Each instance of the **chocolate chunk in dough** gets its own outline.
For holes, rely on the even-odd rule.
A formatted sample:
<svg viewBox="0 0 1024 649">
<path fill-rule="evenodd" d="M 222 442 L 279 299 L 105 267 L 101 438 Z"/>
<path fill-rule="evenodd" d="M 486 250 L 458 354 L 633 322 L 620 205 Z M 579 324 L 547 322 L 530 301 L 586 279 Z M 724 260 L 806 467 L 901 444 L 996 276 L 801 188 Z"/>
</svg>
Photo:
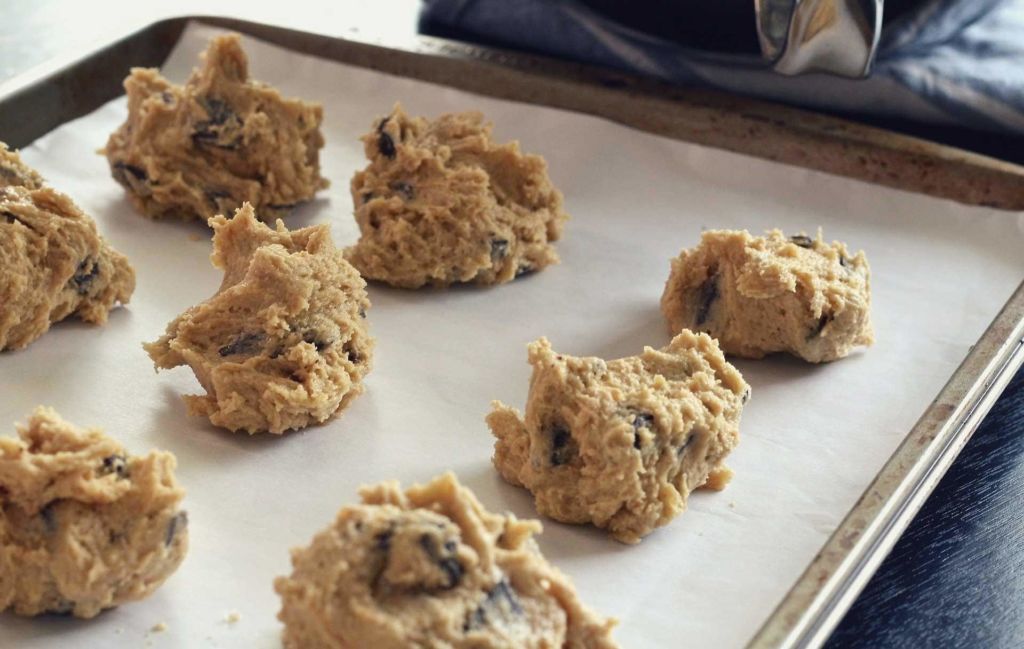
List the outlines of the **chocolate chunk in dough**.
<svg viewBox="0 0 1024 649">
<path fill-rule="evenodd" d="M 491 140 L 491 127 L 478 112 L 446 114 L 432 121 L 408 116 L 397 105 L 391 115 L 381 119 L 363 139 L 369 166 L 352 177 L 351 191 L 361 235 L 356 245 L 346 250 L 346 256 L 366 278 L 401 287 L 446 286 L 455 283 L 500 284 L 559 261 L 552 242 L 559 239 L 567 216 L 562 209 L 562 195 L 550 182 L 545 161 L 539 156 L 521 153 L 517 141 L 498 145 Z"/>
<path fill-rule="evenodd" d="M 713 338 L 683 330 L 662 350 L 647 348 L 640 355 L 606 362 L 598 358 L 578 358 L 555 353 L 545 338 L 529 345 L 529 359 L 534 368 L 524 418 L 515 410 L 496 401 L 487 422 L 497 439 L 493 462 L 506 481 L 532 491 L 539 513 L 567 523 L 590 523 L 608 530 L 618 541 L 634 543 L 683 512 L 691 490 L 701 487 L 721 489 L 731 476 L 723 461 L 738 442 L 741 409 L 750 390 L 737 370 L 727 363 Z M 558 412 L 559 423 L 552 427 L 549 417 Z"/>
<path fill-rule="evenodd" d="M 329 185 L 320 175 L 319 152 L 324 143 L 320 128 L 322 113 L 321 105 L 282 97 L 275 88 L 249 79 L 247 58 L 236 34 L 212 38 L 200 68 L 196 69 L 183 87 L 171 84 L 154 69 L 134 69 L 124 83 L 128 97 L 128 120 L 110 136 L 105 151 L 114 178 L 124 186 L 137 209 L 147 216 L 206 220 L 218 214 L 229 213 L 248 201 L 260 219 L 270 222 Z"/>
<path fill-rule="evenodd" d="M 89 323 L 104 324 L 116 303 L 127 304 L 134 290 L 135 273 L 125 257 L 113 249 L 99 234 L 93 220 L 79 209 L 68 196 L 42 185 L 38 174 L 24 165 L 16 153 L 11 152 L 0 142 L 0 168 L 11 173 L 0 172 L 0 316 L 0 351 L 24 348 L 43 334 L 55 323 L 73 315 Z M 5 181 L 26 183 L 3 185 Z"/>
<path fill-rule="evenodd" d="M 787 238 L 777 229 L 755 238 L 746 231 L 711 230 L 703 232 L 700 244 L 672 261 L 670 274 L 661 299 L 661 309 L 673 334 L 685 328 L 706 332 L 717 339 L 723 351 L 739 357 L 760 358 L 770 353 L 787 352 L 815 364 L 846 357 L 857 346 L 872 344 L 874 339 L 870 317 L 870 270 L 863 251 L 851 256 L 842 242 L 825 243 L 819 234 L 815 239 L 801 233 Z"/>
<path fill-rule="evenodd" d="M 20 616 L 62 612 L 89 619 L 105 609 L 148 596 L 176 570 L 188 550 L 188 537 L 179 506 L 184 494 L 174 478 L 175 458 L 169 453 L 155 450 L 144 456 L 130 456 L 120 444 L 97 429 L 82 430 L 63 420 L 52 409 L 37 408 L 25 426 L 18 429 L 19 438 L 0 437 L 0 611 L 11 610 Z"/>
<path fill-rule="evenodd" d="M 161 339 L 144 346 L 159 369 L 189 364 L 207 395 L 185 396 L 190 413 L 208 417 L 213 424 L 236 431 L 281 433 L 324 421 L 341 413 L 363 390 L 362 378 L 370 371 L 373 345 L 363 313 L 370 306 L 363 279 L 334 246 L 326 224 L 288 231 L 279 220 L 276 231 L 257 221 L 250 206 L 246 204 L 230 220 L 223 216 L 213 217 L 213 263 L 226 272 L 221 288 L 213 297 L 191 308 L 170 323 Z"/>
<path fill-rule="evenodd" d="M 618 646 L 610 636 L 614 621 L 601 618 L 581 603 L 570 581 L 541 555 L 533 536 L 541 530 L 539 522 L 491 513 L 449 473 L 403 492 L 395 481 L 361 489 L 362 504 L 342 508 L 331 525 L 316 535 L 309 546 L 292 551 L 293 573 L 275 580 L 275 589 L 283 600 L 279 618 L 284 624 L 285 649 L 321 647 L 363 647 L 377 649 L 406 649 L 410 647 L 444 647 L 452 649 L 613 649 Z"/>
</svg>

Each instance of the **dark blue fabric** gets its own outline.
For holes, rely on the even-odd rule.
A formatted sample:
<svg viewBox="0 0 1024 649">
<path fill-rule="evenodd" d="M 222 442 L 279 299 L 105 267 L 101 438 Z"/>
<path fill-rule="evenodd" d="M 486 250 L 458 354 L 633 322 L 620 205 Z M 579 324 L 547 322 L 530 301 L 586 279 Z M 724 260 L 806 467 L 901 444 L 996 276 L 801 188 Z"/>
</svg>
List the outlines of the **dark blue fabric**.
<svg viewBox="0 0 1024 649">
<path fill-rule="evenodd" d="M 890 80 L 918 100 L 888 101 L 884 98 L 858 104 L 849 86 L 840 80 L 799 83 L 777 81 L 773 84 L 793 86 L 783 97 L 772 90 L 772 83 L 756 77 L 772 75 L 769 71 L 752 72 L 764 64 L 753 58 L 736 56 L 727 59 L 626 28 L 572 0 L 425 0 L 424 24 L 446 26 L 485 41 L 640 73 L 677 83 L 702 84 L 734 90 L 745 89 L 751 94 L 840 110 L 855 110 L 873 115 L 939 121 L 938 114 L 951 123 L 992 131 L 1024 134 L 1024 0 L 933 0 L 885 28 L 873 73 L 875 81 Z"/>
</svg>

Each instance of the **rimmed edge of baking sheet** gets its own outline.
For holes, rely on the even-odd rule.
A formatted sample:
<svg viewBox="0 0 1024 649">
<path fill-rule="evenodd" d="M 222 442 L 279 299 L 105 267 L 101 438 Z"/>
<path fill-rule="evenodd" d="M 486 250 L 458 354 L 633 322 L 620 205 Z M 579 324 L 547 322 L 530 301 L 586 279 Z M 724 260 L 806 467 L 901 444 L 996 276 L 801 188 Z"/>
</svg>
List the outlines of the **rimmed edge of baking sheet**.
<svg viewBox="0 0 1024 649">
<path fill-rule="evenodd" d="M 970 438 L 1015 373 L 1024 363 L 1024 283 L 1021 284 L 867 489 L 765 623 L 748 646 L 752 649 L 811 647 L 820 646 L 867 583 Z"/>
<path fill-rule="evenodd" d="M 56 126 L 89 112 L 122 93 L 121 82 L 128 65 L 158 66 L 164 61 L 190 20 L 243 33 L 296 51 L 386 73 L 423 80 L 482 94 L 596 115 L 655 134 L 961 202 L 1015 210 L 1024 209 L 1024 167 L 949 147 L 822 115 L 717 92 L 675 87 L 612 71 L 422 36 L 410 43 L 381 45 L 226 18 L 195 16 L 160 20 L 86 55 L 52 60 L 0 85 L 0 130 L 13 146 L 27 145 Z M 816 646 L 823 642 L 899 537 L 1024 360 L 1024 287 L 1022 283 L 855 505 L 748 645 L 753 648 Z"/>
</svg>

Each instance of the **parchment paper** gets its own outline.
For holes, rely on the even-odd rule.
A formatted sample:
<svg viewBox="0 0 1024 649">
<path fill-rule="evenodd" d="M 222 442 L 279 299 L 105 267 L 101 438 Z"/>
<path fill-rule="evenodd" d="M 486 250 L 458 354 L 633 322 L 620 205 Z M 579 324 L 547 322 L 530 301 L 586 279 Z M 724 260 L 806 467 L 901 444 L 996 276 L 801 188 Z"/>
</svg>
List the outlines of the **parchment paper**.
<svg viewBox="0 0 1024 649">
<path fill-rule="evenodd" d="M 498 139 L 520 139 L 524 150 L 545 155 L 572 217 L 559 248 L 563 264 L 498 288 L 409 292 L 372 285 L 369 321 L 379 344 L 367 391 L 338 421 L 284 436 L 229 434 L 187 415 L 178 395 L 200 390 L 188 368 L 155 374 L 140 344 L 157 338 L 171 318 L 215 292 L 222 275 L 208 264 L 209 232 L 203 225 L 150 221 L 135 214 L 97 150 L 126 114 L 122 98 L 53 132 L 24 150 L 24 158 L 96 219 L 103 234 L 136 265 L 139 286 L 129 306 L 115 311 L 105 328 L 65 321 L 22 352 L 0 354 L 0 423 L 22 420 L 36 404 L 49 404 L 78 425 L 100 426 L 139 453 L 158 446 L 176 453 L 190 517 L 191 551 L 179 571 L 150 598 L 85 621 L 50 616 L 32 620 L 0 615 L 0 647 L 279 647 L 273 578 L 290 570 L 288 551 L 328 524 L 340 507 L 355 500 L 358 485 L 388 479 L 417 483 L 452 468 L 489 508 L 536 517 L 529 494 L 504 483 L 489 464 L 493 441 L 483 420 L 493 398 L 522 408 L 528 385 L 525 343 L 546 334 L 560 352 L 615 358 L 669 341 L 657 304 L 672 256 L 697 242 L 702 227 L 817 231 L 867 251 L 871 266 L 877 345 L 839 362 L 817 367 L 784 357 L 735 362 L 754 389 L 741 425 L 741 443 L 729 459 L 736 478 L 723 493 L 695 493 L 685 514 L 635 546 L 620 545 L 598 530 L 548 521 L 538 542 L 546 555 L 573 578 L 583 599 L 597 610 L 622 620 L 616 635 L 624 647 L 739 646 L 751 637 L 872 479 L 1024 276 L 1024 216 L 947 202 L 653 136 L 595 118 L 470 94 L 302 56 L 246 38 L 255 77 L 325 106 L 323 169 L 333 186 L 286 221 L 291 228 L 327 221 L 339 246 L 357 239 L 347 181 L 365 163 L 358 137 L 398 99 L 414 115 L 480 108 L 495 122 Z M 163 69 L 173 80 L 184 80 L 212 30 L 193 25 Z M 242 614 L 234 625 L 224 619 L 230 610 Z"/>
</svg>

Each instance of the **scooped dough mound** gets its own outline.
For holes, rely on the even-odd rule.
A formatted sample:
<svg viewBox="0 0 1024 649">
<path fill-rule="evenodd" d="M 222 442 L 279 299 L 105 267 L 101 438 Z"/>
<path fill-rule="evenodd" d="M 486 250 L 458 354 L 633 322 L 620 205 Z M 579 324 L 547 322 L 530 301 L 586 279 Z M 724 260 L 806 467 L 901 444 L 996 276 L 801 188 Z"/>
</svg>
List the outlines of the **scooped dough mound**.
<svg viewBox="0 0 1024 649">
<path fill-rule="evenodd" d="M 9 609 L 22 616 L 62 612 L 89 619 L 105 609 L 148 596 L 177 569 L 188 549 L 187 516 L 178 508 L 184 494 L 174 478 L 175 458 L 169 452 L 153 451 L 145 456 L 130 456 L 120 444 L 96 429 L 82 430 L 63 420 L 51 409 L 38 407 L 24 427 L 18 427 L 19 438 L 0 438 L 0 611 Z"/>
<path fill-rule="evenodd" d="M 371 131 L 362 138 L 369 166 L 352 177 L 351 190 L 361 236 L 357 244 L 346 251 L 347 257 L 365 277 L 400 287 L 445 286 L 455 283 L 500 284 L 559 261 L 552 243 L 560 238 L 567 217 L 562 208 L 562 195 L 549 181 L 546 162 L 540 156 L 521 153 L 518 143 L 495 144 L 490 137 L 492 128 L 477 111 L 442 115 L 434 121 L 409 117 L 397 105 L 391 114 L 377 121 Z"/>
<path fill-rule="evenodd" d="M 128 120 L 111 135 L 105 150 L 113 177 L 124 187 L 138 210 L 149 217 L 198 218 L 205 221 L 217 214 L 229 213 L 248 201 L 261 219 L 270 222 L 329 185 L 320 175 L 319 152 L 325 142 L 320 130 L 322 106 L 280 96 L 278 90 L 249 78 L 248 61 L 236 34 L 212 38 L 201 67 L 196 69 L 183 87 L 170 83 L 154 69 L 134 68 L 124 83 L 128 98 Z"/>
<path fill-rule="evenodd" d="M 24 164 L 17 152 L 9 150 L 5 143 L 0 142 L 0 188 L 7 187 L 22 187 L 29 190 L 41 188 L 44 183 L 43 178 L 33 169 Z"/>
<path fill-rule="evenodd" d="M 855 347 L 874 343 L 870 314 L 870 270 L 863 251 L 852 256 L 841 242 L 825 243 L 820 234 L 814 239 L 803 234 L 787 237 L 778 230 L 769 231 L 765 237 L 753 237 L 746 231 L 704 231 L 700 244 L 674 258 L 661 300 L 661 308 L 673 333 L 685 328 L 710 333 L 727 354 L 757 359 L 774 352 L 786 352 L 815 363 L 835 360 L 847 356 Z"/>
<path fill-rule="evenodd" d="M 328 225 L 317 225 L 289 232 L 279 220 L 275 231 L 256 220 L 252 207 L 246 204 L 230 220 L 221 215 L 209 220 L 214 230 L 212 263 L 226 272 L 220 289 L 213 297 L 187 310 L 168 325 L 165 335 L 144 347 L 159 369 L 189 365 L 207 394 L 185 397 L 190 413 L 208 417 L 213 424 L 235 431 L 280 433 L 324 421 L 341 413 L 363 390 L 362 378 L 370 371 L 374 342 L 367 330 L 365 315 L 370 305 L 362 278 L 334 246 Z"/>
<path fill-rule="evenodd" d="M 573 357 L 555 352 L 545 338 L 529 344 L 529 360 L 533 368 L 525 416 L 497 401 L 486 421 L 497 439 L 493 461 L 500 474 L 509 482 L 532 491 L 539 512 L 556 520 L 571 523 L 590 523 L 608 530 L 619 542 L 636 543 L 659 526 L 665 525 L 684 510 L 690 491 L 700 487 L 722 489 L 731 476 L 723 461 L 738 442 L 741 409 L 751 393 L 739 372 L 726 361 L 713 338 L 684 330 L 660 351 L 646 347 L 641 355 L 609 361 L 594 357 Z"/>
<path fill-rule="evenodd" d="M 127 304 L 134 290 L 135 274 L 126 257 L 111 248 L 98 233 L 94 221 L 77 207 L 68 196 L 42 185 L 42 179 L 0 143 L 0 350 L 24 348 L 43 334 L 55 323 L 74 315 L 89 323 L 104 324 L 116 303 Z"/>
<path fill-rule="evenodd" d="M 310 649 L 442 647 L 450 649 L 612 649 L 618 645 L 609 636 L 615 621 L 603 619 L 581 604 L 569 579 L 545 560 L 532 537 L 542 529 L 536 520 L 519 521 L 512 514 L 499 515 L 486 511 L 478 500 L 449 473 L 403 492 L 395 481 L 361 489 L 362 505 L 344 507 L 330 526 L 316 535 L 308 547 L 292 550 L 293 574 L 276 579 L 274 587 L 283 600 L 279 617 L 285 625 L 284 644 L 287 649 Z"/>
</svg>

